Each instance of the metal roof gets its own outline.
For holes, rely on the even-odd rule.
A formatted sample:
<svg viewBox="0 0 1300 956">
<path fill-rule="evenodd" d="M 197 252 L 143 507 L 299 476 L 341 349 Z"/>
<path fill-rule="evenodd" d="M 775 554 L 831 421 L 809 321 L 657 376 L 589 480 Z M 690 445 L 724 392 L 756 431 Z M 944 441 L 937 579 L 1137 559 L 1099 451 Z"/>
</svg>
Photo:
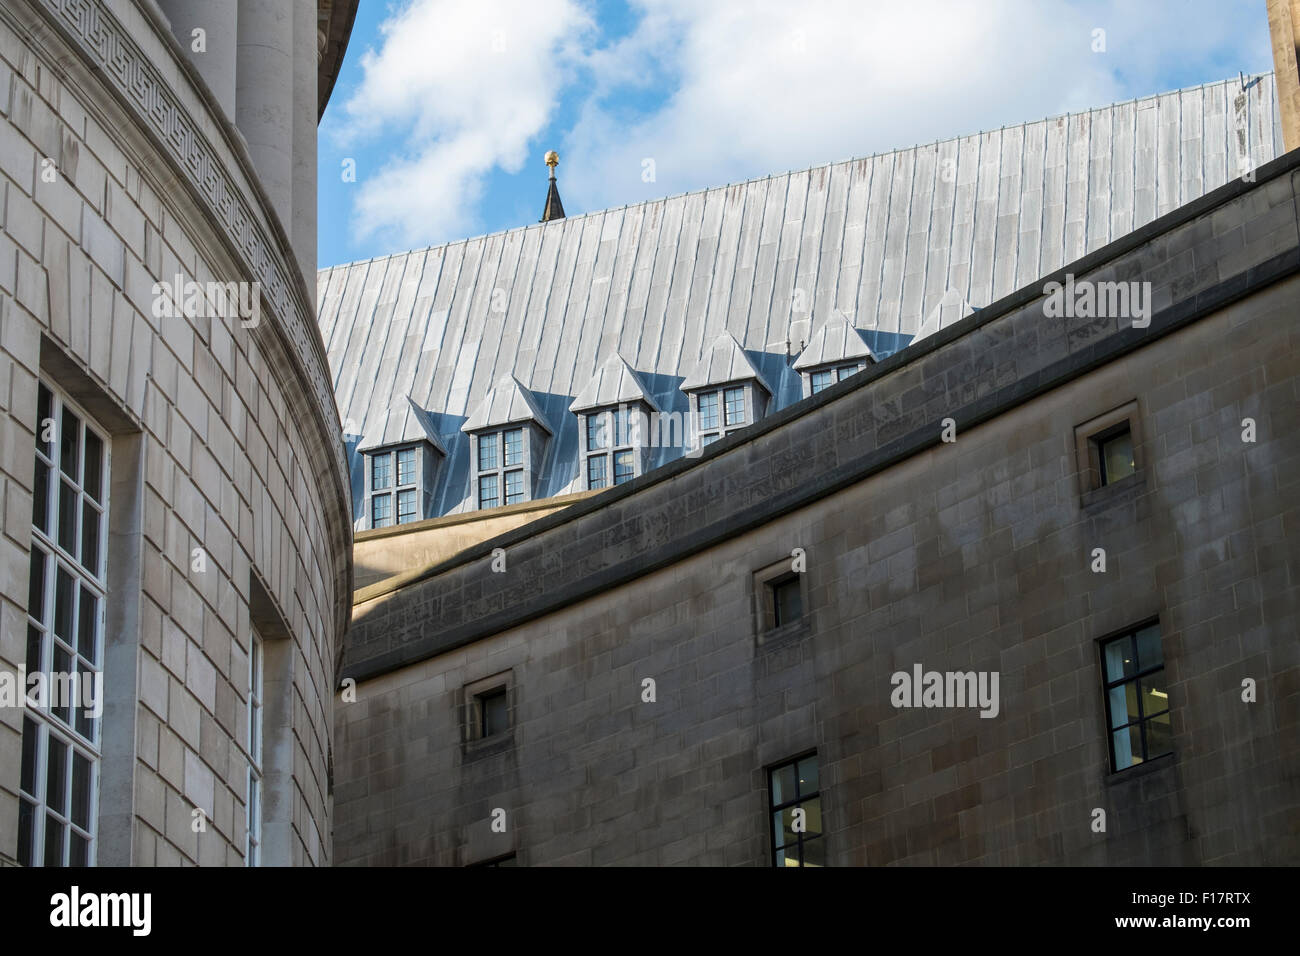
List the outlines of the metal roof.
<svg viewBox="0 0 1300 956">
<path fill-rule="evenodd" d="M 771 387 L 731 333 L 722 331 L 679 387 L 683 391 L 687 391 L 752 380 L 759 382 L 769 394 L 775 394 Z"/>
<path fill-rule="evenodd" d="M 866 359 L 874 362 L 874 356 L 856 328 L 852 326 L 842 313 L 834 312 L 816 331 L 793 365 L 795 370 L 801 372 L 822 365 L 849 359 Z"/>
<path fill-rule="evenodd" d="M 636 372 L 620 354 L 615 352 L 600 367 L 570 406 L 569 410 L 574 413 L 639 401 L 644 402 L 654 411 L 660 410 L 649 390 Z"/>
<path fill-rule="evenodd" d="M 461 427 L 461 431 L 467 433 L 489 428 L 533 421 L 549 432 L 553 431 L 537 401 L 528 389 L 522 385 L 514 376 L 507 373 L 496 383 Z"/>
<path fill-rule="evenodd" d="M 435 515 L 472 509 L 466 418 L 504 376 L 513 375 L 554 429 L 540 473 L 539 496 L 580 490 L 577 419 L 569 407 L 614 353 L 623 355 L 663 411 L 688 411 L 681 384 L 721 333 L 733 335 L 773 391 L 773 409 L 799 401 L 803 392 L 789 358 L 836 309 L 847 315 L 879 358 L 906 346 L 939 304 L 942 325 L 966 307 L 982 307 L 1240 175 L 1243 158 L 1256 167 L 1283 152 L 1272 73 L 1242 83 L 1238 78 L 1064 116 L 682 195 L 589 213 L 319 271 L 319 317 L 353 469 L 354 511 L 363 527 L 358 439 L 404 395 L 427 411 L 449 454 L 439 473 Z"/>
</svg>

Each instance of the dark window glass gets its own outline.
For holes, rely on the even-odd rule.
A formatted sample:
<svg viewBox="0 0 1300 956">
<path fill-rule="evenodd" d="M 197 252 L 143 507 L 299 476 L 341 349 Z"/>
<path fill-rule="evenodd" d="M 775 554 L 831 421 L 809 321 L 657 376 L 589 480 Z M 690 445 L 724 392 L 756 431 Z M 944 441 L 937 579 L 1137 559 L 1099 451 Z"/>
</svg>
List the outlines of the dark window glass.
<svg viewBox="0 0 1300 956">
<path fill-rule="evenodd" d="M 100 533 L 101 513 L 88 501 L 84 501 L 82 510 L 81 565 L 94 577 L 99 578 L 100 562 Z"/>
<path fill-rule="evenodd" d="M 1101 648 L 1105 686 L 1104 691 L 1110 735 L 1112 769 L 1117 772 L 1173 751 L 1168 692 L 1158 625 L 1152 625 L 1107 641 Z"/>
<path fill-rule="evenodd" d="M 35 466 L 33 512 L 33 525 L 46 534 L 50 533 L 49 514 L 49 494 L 50 470 L 44 462 L 37 460 Z"/>
<path fill-rule="evenodd" d="M 62 815 L 66 813 L 67 806 L 66 797 L 66 773 L 68 745 L 50 734 L 48 738 L 47 749 L 48 758 L 47 767 L 47 778 L 46 803 L 49 808 Z"/>
<path fill-rule="evenodd" d="M 390 526 L 392 519 L 392 496 L 387 494 L 373 496 L 371 503 L 371 528 L 378 528 Z"/>
<path fill-rule="evenodd" d="M 77 826 L 89 830 L 90 816 L 92 769 L 90 761 L 80 753 L 73 751 L 72 795 L 71 819 Z"/>
<path fill-rule="evenodd" d="M 61 565 L 57 568 L 56 577 L 54 628 L 55 634 L 70 645 L 74 644 L 75 581 Z"/>
<path fill-rule="evenodd" d="M 65 825 L 56 820 L 52 814 L 47 814 L 45 824 L 45 842 L 44 865 L 50 867 L 63 865 L 63 841 Z"/>
<path fill-rule="evenodd" d="M 69 865 L 73 867 L 84 867 L 88 865 L 89 845 L 87 840 L 76 832 L 70 832 Z"/>
<path fill-rule="evenodd" d="M 771 585 L 774 610 L 774 626 L 778 627 L 798 620 L 802 614 L 802 606 L 799 580 L 796 576 L 775 582 Z"/>
<path fill-rule="evenodd" d="M 77 515 L 78 495 L 74 487 L 66 481 L 60 481 L 59 510 L 57 539 L 59 546 L 72 555 L 77 555 Z"/>
<path fill-rule="evenodd" d="M 19 812 L 18 859 L 23 866 L 35 866 L 37 861 L 32 858 L 32 841 L 35 813 L 33 804 L 24 799 L 20 799 Z"/>
<path fill-rule="evenodd" d="M 480 736 L 486 738 L 502 732 L 508 729 L 508 710 L 506 689 L 503 687 L 479 696 L 479 707 L 481 720 L 480 729 Z"/>
<path fill-rule="evenodd" d="M 597 489 L 606 487 L 607 483 L 606 474 L 606 455 L 595 455 L 587 458 L 588 489 Z"/>
<path fill-rule="evenodd" d="M 507 430 L 503 433 L 504 450 L 503 455 L 503 467 L 509 467 L 521 464 L 522 458 L 523 430 L 519 428 Z"/>
<path fill-rule="evenodd" d="M 42 384 L 38 386 L 38 408 L 36 438 L 36 447 L 48 457 L 53 457 L 52 441 L 45 441 L 45 437 L 53 435 L 54 429 L 46 426 L 52 425 L 52 396 L 49 390 Z"/>
<path fill-rule="evenodd" d="M 28 629 L 26 649 L 26 670 L 28 674 L 43 669 L 43 648 L 42 631 L 29 624 Z M 23 693 L 27 693 L 24 688 Z"/>
<path fill-rule="evenodd" d="M 72 725 L 72 704 L 70 697 L 72 687 L 71 679 L 74 669 L 72 656 L 56 642 L 53 647 L 51 680 L 47 688 L 49 708 L 51 712 L 66 724 Z"/>
<path fill-rule="evenodd" d="M 819 781 L 816 755 L 810 755 L 769 769 L 771 834 L 773 843 L 773 865 L 778 867 L 825 866 L 825 860 L 822 813 L 818 789 Z"/>
<path fill-rule="evenodd" d="M 371 461 L 371 485 L 372 491 L 381 491 L 387 489 L 391 486 L 392 455 L 386 452 L 372 456 Z"/>
<path fill-rule="evenodd" d="M 80 422 L 76 415 L 65 407 L 62 414 L 62 427 L 60 433 L 60 465 L 62 472 L 74 481 L 80 478 L 78 468 L 79 464 Z"/>
<path fill-rule="evenodd" d="M 40 731 L 38 726 L 31 718 L 24 717 L 23 730 L 20 784 L 22 791 L 32 796 L 36 796 L 36 778 L 38 759 L 39 737 Z"/>
<path fill-rule="evenodd" d="M 103 444 L 101 440 L 87 429 L 85 437 L 83 488 L 96 503 L 102 503 L 102 470 Z"/>
<path fill-rule="evenodd" d="M 33 546 L 31 553 L 29 577 L 29 597 L 28 612 L 31 617 L 40 622 L 44 621 L 45 585 L 47 556 L 43 550 L 38 547 Z"/>
<path fill-rule="evenodd" d="M 1120 480 L 1135 473 L 1131 432 L 1126 429 L 1122 432 L 1099 442 L 1101 469 L 1101 484 L 1106 485 Z"/>
<path fill-rule="evenodd" d="M 78 635 L 77 648 L 80 655 L 93 664 L 98 664 L 97 650 L 95 646 L 96 626 L 98 614 L 98 598 L 82 585 L 78 614 Z"/>
</svg>

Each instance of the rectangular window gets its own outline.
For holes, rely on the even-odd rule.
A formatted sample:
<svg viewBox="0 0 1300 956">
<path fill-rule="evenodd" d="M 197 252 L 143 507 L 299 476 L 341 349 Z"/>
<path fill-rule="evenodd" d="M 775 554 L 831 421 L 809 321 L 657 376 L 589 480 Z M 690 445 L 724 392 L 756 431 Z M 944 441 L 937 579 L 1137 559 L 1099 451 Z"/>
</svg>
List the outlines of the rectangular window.
<svg viewBox="0 0 1300 956">
<path fill-rule="evenodd" d="M 248 793 L 246 805 L 246 866 L 260 866 L 260 855 L 262 814 L 261 786 L 262 776 L 263 694 L 263 673 L 264 667 L 263 642 L 255 630 L 251 636 L 249 654 L 249 692 L 247 700 L 248 740 Z"/>
<path fill-rule="evenodd" d="M 603 455 L 594 455 L 587 458 L 587 468 L 588 490 L 607 487 L 607 457 Z"/>
<path fill-rule="evenodd" d="M 478 470 L 482 472 L 495 469 L 499 467 L 498 463 L 499 459 L 498 452 L 499 437 L 497 433 L 479 435 L 477 439 L 478 447 Z"/>
<path fill-rule="evenodd" d="M 635 475 L 632 451 L 621 451 L 614 454 L 614 484 L 618 485 L 631 480 Z"/>
<path fill-rule="evenodd" d="M 832 383 L 832 373 L 828 370 L 811 373 L 811 393 L 815 394 L 829 387 Z"/>
<path fill-rule="evenodd" d="M 417 494 L 415 490 L 409 489 L 397 492 L 397 524 L 409 523 L 417 520 Z"/>
<path fill-rule="evenodd" d="M 1113 771 L 1117 772 L 1173 751 L 1167 682 L 1158 623 L 1151 625 L 1106 641 L 1101 647 Z"/>
<path fill-rule="evenodd" d="M 390 494 L 374 495 L 371 500 L 371 528 L 380 528 L 390 526 L 392 517 L 392 499 Z"/>
<path fill-rule="evenodd" d="M 371 491 L 381 491 L 387 489 L 391 486 L 391 476 L 392 456 L 386 452 L 371 456 Z"/>
<path fill-rule="evenodd" d="M 509 730 L 508 698 L 506 686 L 501 686 L 477 697 L 477 707 L 479 718 L 479 738 L 486 738 Z"/>
<path fill-rule="evenodd" d="M 479 480 L 479 508 L 496 507 L 499 502 L 499 477 L 494 474 L 481 476 Z"/>
<path fill-rule="evenodd" d="M 773 866 L 780 867 L 825 866 L 825 857 L 817 759 L 813 754 L 769 769 L 769 778 L 771 833 L 773 840 Z"/>
<path fill-rule="evenodd" d="M 745 391 L 743 387 L 725 389 L 725 406 L 726 422 L 728 426 L 744 424 L 746 420 L 745 407 Z"/>
<path fill-rule="evenodd" d="M 773 608 L 773 627 L 780 627 L 798 620 L 802 615 L 802 604 L 799 578 L 792 575 L 771 584 Z"/>
<path fill-rule="evenodd" d="M 607 447 L 606 443 L 605 426 L 606 413 L 600 412 L 586 415 L 586 447 L 588 451 L 603 449 Z"/>
<path fill-rule="evenodd" d="M 1111 484 L 1135 473 L 1132 436 L 1129 427 L 1124 427 L 1121 431 L 1114 433 L 1107 437 L 1097 440 L 1099 455 L 1101 485 Z"/>
<path fill-rule="evenodd" d="M 509 467 L 519 465 L 522 461 L 523 429 L 517 428 L 504 431 L 503 436 L 504 444 L 503 467 Z"/>
<path fill-rule="evenodd" d="M 46 675 L 34 703 L 24 712 L 19 802 L 18 857 L 23 865 L 90 866 L 95 857 L 100 722 L 94 711 L 102 704 L 102 663 L 105 605 L 108 460 L 106 435 L 58 391 L 40 381 L 35 456 L 37 489 L 34 499 L 26 642 L 26 672 Z M 57 482 L 57 496 L 49 489 Z"/>
<path fill-rule="evenodd" d="M 719 422 L 718 415 L 718 393 L 712 392 L 710 393 L 701 393 L 698 397 L 700 427 L 702 431 L 718 427 Z"/>
<path fill-rule="evenodd" d="M 626 446 L 631 442 L 633 409 L 625 406 L 614 411 L 615 426 L 615 446 Z"/>
<path fill-rule="evenodd" d="M 416 448 L 404 448 L 397 451 L 397 486 L 408 486 L 416 483 Z"/>
<path fill-rule="evenodd" d="M 860 365 L 847 365 L 838 367 L 837 372 L 837 380 L 842 381 L 846 378 L 856 373 L 861 370 Z"/>
<path fill-rule="evenodd" d="M 512 504 L 525 500 L 523 474 L 521 470 L 505 472 L 505 504 Z"/>
</svg>

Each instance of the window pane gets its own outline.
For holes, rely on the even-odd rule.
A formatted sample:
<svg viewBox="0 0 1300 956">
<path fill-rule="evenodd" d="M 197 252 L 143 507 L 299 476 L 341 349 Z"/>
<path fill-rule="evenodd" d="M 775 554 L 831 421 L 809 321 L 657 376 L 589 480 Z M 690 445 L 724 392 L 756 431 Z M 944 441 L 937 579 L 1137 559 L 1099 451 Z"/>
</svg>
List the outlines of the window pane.
<svg viewBox="0 0 1300 956">
<path fill-rule="evenodd" d="M 1146 721 L 1146 733 L 1147 755 L 1149 759 L 1172 751 L 1172 732 L 1170 716 L 1167 712 Z"/>
<path fill-rule="evenodd" d="M 397 483 L 399 487 L 416 483 L 416 450 L 411 448 L 397 450 Z"/>
<path fill-rule="evenodd" d="M 100 534 L 101 514 L 89 500 L 84 500 L 82 509 L 81 562 L 82 566 L 96 578 L 100 577 Z"/>
<path fill-rule="evenodd" d="M 47 813 L 45 823 L 45 842 L 44 865 L 52 867 L 63 865 L 63 845 L 64 826 Z"/>
<path fill-rule="evenodd" d="M 783 850 L 778 850 L 775 857 L 775 863 L 776 867 L 799 866 L 798 857 L 796 848 L 792 848 L 789 854 Z"/>
<path fill-rule="evenodd" d="M 742 424 L 746 421 L 745 410 L 745 397 L 743 388 L 732 388 L 725 391 L 726 413 L 726 425 L 733 425 Z"/>
<path fill-rule="evenodd" d="M 1144 716 L 1151 716 L 1169 709 L 1166 677 L 1163 669 L 1141 678 L 1138 682 L 1141 687 L 1142 706 Z"/>
<path fill-rule="evenodd" d="M 821 837 L 810 840 L 805 840 L 803 844 L 803 866 L 808 867 L 825 867 L 825 841 Z"/>
<path fill-rule="evenodd" d="M 92 766 L 89 760 L 83 755 L 74 751 L 73 756 L 72 795 L 71 818 L 76 825 L 88 830 L 90 825 L 91 780 Z"/>
<path fill-rule="evenodd" d="M 33 525 L 46 534 L 50 534 L 49 513 L 49 494 L 50 470 L 46 464 L 38 459 L 35 464 L 33 512 Z"/>
<path fill-rule="evenodd" d="M 77 695 L 75 710 L 75 729 L 84 739 L 92 743 L 96 743 L 97 718 L 93 716 L 94 705 L 102 702 L 95 696 L 102 693 L 102 678 L 99 688 L 95 682 L 96 672 L 81 662 L 76 664 L 79 682 L 76 687 Z M 87 702 L 92 706 L 82 706 Z"/>
<path fill-rule="evenodd" d="M 511 429 L 503 432 L 504 449 L 503 466 L 508 467 L 520 464 L 522 460 L 522 429 Z"/>
<path fill-rule="evenodd" d="M 89 843 L 85 838 L 74 832 L 69 832 L 70 844 L 69 865 L 75 867 L 83 867 L 89 864 Z"/>
<path fill-rule="evenodd" d="M 62 427 L 60 435 L 60 467 L 64 474 L 75 481 L 80 477 L 79 472 L 80 421 L 77 416 L 65 407 L 62 414 Z"/>
<path fill-rule="evenodd" d="M 42 632 L 29 623 L 26 648 L 26 670 L 29 674 L 34 671 L 43 670 L 43 649 Z M 25 696 L 27 688 L 23 688 L 19 691 Z"/>
<path fill-rule="evenodd" d="M 19 812 L 18 860 L 25 866 L 34 866 L 38 862 L 32 859 L 32 843 L 35 815 L 34 806 L 27 801 L 20 799 Z"/>
<path fill-rule="evenodd" d="M 76 555 L 78 538 L 77 529 L 78 495 L 74 487 L 66 481 L 60 481 L 60 487 L 58 509 L 58 530 L 57 539 L 59 546 L 72 555 Z"/>
<path fill-rule="evenodd" d="M 40 622 L 44 622 L 45 583 L 47 556 L 43 550 L 38 547 L 33 546 L 30 559 L 28 613 L 34 619 Z M 31 663 L 27 666 L 31 669 Z"/>
<path fill-rule="evenodd" d="M 483 471 L 494 469 L 498 467 L 498 444 L 500 440 L 498 432 L 478 436 L 478 470 Z"/>
<path fill-rule="evenodd" d="M 52 436 L 54 429 L 47 428 L 52 416 L 52 396 L 50 391 L 42 383 L 38 387 L 38 407 L 36 437 L 36 447 L 49 458 L 53 456 L 52 441 L 42 440 L 48 435 Z"/>
<path fill-rule="evenodd" d="M 85 437 L 83 489 L 98 503 L 102 503 L 102 472 L 103 442 L 87 429 Z"/>
<path fill-rule="evenodd" d="M 1140 725 L 1136 724 L 1129 727 L 1116 731 L 1112 734 L 1115 758 L 1115 770 L 1121 770 L 1142 762 L 1141 740 Z"/>
<path fill-rule="evenodd" d="M 391 522 L 392 516 L 392 505 L 391 494 L 373 496 L 371 504 L 372 511 L 371 518 L 371 528 L 387 527 Z"/>
<path fill-rule="evenodd" d="M 78 629 L 77 650 L 80 655 L 93 664 L 98 664 L 96 641 L 98 618 L 98 598 L 83 585 L 78 610 Z"/>
<path fill-rule="evenodd" d="M 508 729 L 508 717 L 507 696 L 504 690 L 481 696 L 480 705 L 482 718 L 481 735 L 486 737 L 503 732 Z"/>
<path fill-rule="evenodd" d="M 1158 625 L 1152 625 L 1139 631 L 1136 636 L 1137 652 L 1137 665 L 1140 669 L 1145 670 L 1160 666 L 1163 662 L 1161 639 Z"/>
<path fill-rule="evenodd" d="M 408 523 L 417 520 L 416 491 L 410 489 L 397 492 L 397 503 L 398 509 L 397 520 L 399 524 Z"/>
<path fill-rule="evenodd" d="M 798 762 L 799 793 L 804 794 L 815 792 L 819 789 L 819 776 L 817 758 L 813 755 Z"/>
<path fill-rule="evenodd" d="M 779 848 L 784 847 L 790 848 L 797 843 L 799 834 L 794 831 L 795 807 L 790 807 L 783 810 L 774 811 L 773 818 L 775 846 Z"/>
<path fill-rule="evenodd" d="M 772 770 L 772 797 L 774 805 L 779 805 L 796 798 L 797 794 L 795 786 L 795 767 L 792 763 Z"/>
<path fill-rule="evenodd" d="M 606 448 L 605 424 L 606 413 L 598 412 L 586 415 L 586 446 L 588 451 Z"/>
<path fill-rule="evenodd" d="M 775 612 L 775 626 L 779 626 L 797 621 L 802 616 L 801 598 L 799 582 L 797 578 L 793 578 L 773 585 L 773 593 Z"/>
<path fill-rule="evenodd" d="M 509 504 L 524 501 L 524 491 L 523 472 L 518 470 L 505 473 L 505 503 Z"/>
<path fill-rule="evenodd" d="M 74 644 L 74 623 L 75 581 L 60 564 L 56 573 L 56 583 L 54 628 L 55 634 L 70 645 Z"/>
<path fill-rule="evenodd" d="M 1106 680 L 1108 683 L 1132 676 L 1136 673 L 1136 668 L 1131 638 L 1126 636 L 1105 644 L 1104 655 Z"/>
<path fill-rule="evenodd" d="M 719 440 L 722 436 L 716 432 L 712 434 L 707 434 L 702 436 L 701 443 L 703 447 Z"/>
<path fill-rule="evenodd" d="M 815 394 L 829 387 L 832 383 L 832 373 L 828 370 L 815 372 L 811 373 L 811 392 Z"/>
<path fill-rule="evenodd" d="M 70 692 L 71 687 L 70 676 L 74 670 L 72 656 L 57 643 L 53 646 L 53 657 L 51 679 L 48 685 L 48 705 L 52 713 L 67 724 L 71 725 L 72 719 Z"/>
<path fill-rule="evenodd" d="M 632 409 L 625 407 L 620 407 L 614 414 L 616 424 L 615 445 L 622 446 L 630 444 L 631 428 L 631 419 Z"/>
<path fill-rule="evenodd" d="M 699 409 L 700 429 L 704 430 L 718 427 L 718 392 L 699 394 Z"/>
<path fill-rule="evenodd" d="M 631 480 L 634 476 L 633 452 L 627 451 L 614 453 L 614 484 L 620 484 Z"/>
<path fill-rule="evenodd" d="M 48 740 L 47 787 L 45 796 L 47 806 L 61 814 L 65 814 L 67 809 L 66 792 L 66 774 L 68 745 L 51 735 Z"/>
<path fill-rule="evenodd" d="M 22 790 L 31 796 L 36 796 L 36 778 L 38 759 L 39 736 L 40 732 L 38 725 L 30 718 L 24 717 L 23 728 L 20 785 Z"/>
<path fill-rule="evenodd" d="M 823 832 L 820 798 L 816 797 L 804 802 L 800 805 L 805 812 L 804 819 L 804 836 L 819 835 Z"/>
<path fill-rule="evenodd" d="M 1136 682 L 1129 682 L 1112 688 L 1109 692 L 1110 726 L 1114 728 L 1123 726 L 1139 719 L 1137 686 Z"/>
<path fill-rule="evenodd" d="M 371 488 L 376 491 L 388 489 L 391 484 L 391 454 L 384 453 L 372 456 L 371 463 Z"/>
<path fill-rule="evenodd" d="M 861 366 L 854 364 L 856 365 L 848 365 L 839 367 L 837 371 L 837 378 L 840 382 L 861 370 Z"/>
<path fill-rule="evenodd" d="M 479 477 L 479 508 L 495 507 L 498 503 L 498 475 L 487 475 Z"/>
<path fill-rule="evenodd" d="M 1133 457 L 1132 438 L 1130 431 L 1125 432 L 1103 442 L 1101 448 L 1103 472 L 1103 483 L 1109 484 L 1133 474 L 1135 470 Z"/>
<path fill-rule="evenodd" d="M 606 455 L 597 455 L 587 458 L 588 489 L 606 488 Z"/>
</svg>

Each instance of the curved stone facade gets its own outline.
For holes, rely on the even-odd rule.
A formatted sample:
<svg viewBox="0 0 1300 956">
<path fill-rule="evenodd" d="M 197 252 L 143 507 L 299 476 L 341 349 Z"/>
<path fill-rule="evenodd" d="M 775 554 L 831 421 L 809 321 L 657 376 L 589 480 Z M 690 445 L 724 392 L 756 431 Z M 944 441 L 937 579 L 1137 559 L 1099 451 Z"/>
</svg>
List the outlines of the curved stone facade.
<svg viewBox="0 0 1300 956">
<path fill-rule="evenodd" d="M 50 597 L 35 585 L 34 552 L 74 574 L 99 552 L 103 573 L 84 572 L 77 613 L 87 607 L 87 673 L 102 673 L 102 717 L 85 738 L 54 709 L 0 706 L 0 859 L 28 864 L 56 851 L 69 863 L 85 852 L 93 863 L 242 865 L 250 852 L 265 864 L 330 864 L 332 691 L 352 583 L 350 499 L 339 424 L 305 270 L 314 263 L 317 6 L 288 2 L 279 71 L 290 76 L 283 178 L 270 177 L 252 144 L 268 140 L 237 126 L 218 75 L 192 64 L 178 3 L 7 0 L 0 12 L 0 442 L 0 674 L 60 670 L 62 576 Z M 42 512 L 40 444 L 46 394 L 75 416 L 55 422 L 54 446 L 66 457 L 68 434 L 101 435 L 107 450 L 103 508 L 64 515 L 61 497 Z M 84 532 L 102 520 L 104 549 L 62 537 L 66 522 Z M 71 470 L 89 488 L 91 452 L 81 450 Z M 258 839 L 249 844 L 249 802 L 256 792 Z M 69 783 L 53 776 L 67 744 Z M 239 13 L 257 4 L 231 1 L 208 6 Z M 47 495 L 61 495 L 71 480 L 56 473 Z M 237 40 L 213 30 L 211 51 Z"/>
</svg>

